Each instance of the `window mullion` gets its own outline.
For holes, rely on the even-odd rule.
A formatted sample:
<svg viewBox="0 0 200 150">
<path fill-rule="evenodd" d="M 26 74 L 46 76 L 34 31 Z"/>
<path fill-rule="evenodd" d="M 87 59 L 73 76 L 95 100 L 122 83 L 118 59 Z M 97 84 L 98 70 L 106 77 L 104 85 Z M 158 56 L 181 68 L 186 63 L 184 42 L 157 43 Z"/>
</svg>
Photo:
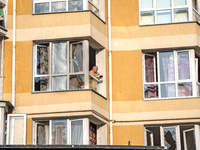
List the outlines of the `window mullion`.
<svg viewBox="0 0 200 150">
<path fill-rule="evenodd" d="M 51 0 L 49 2 L 49 12 L 51 12 Z"/>
<path fill-rule="evenodd" d="M 159 56 L 159 52 L 157 52 L 157 69 L 158 83 L 158 93 L 159 93 L 158 97 L 161 98 L 161 88 L 160 85 L 161 87 L 160 82 L 160 69 Z"/>
<path fill-rule="evenodd" d="M 175 22 L 174 17 L 174 0 L 171 0 L 171 3 L 172 7 L 171 5 L 172 15 L 172 22 Z"/>
<path fill-rule="evenodd" d="M 49 143 L 51 146 L 52 142 L 52 120 L 49 120 Z"/>
<path fill-rule="evenodd" d="M 193 96 L 197 96 L 197 91 L 196 87 L 197 89 L 195 74 L 196 76 L 195 71 L 195 54 L 194 50 L 190 50 L 192 51 L 189 51 L 189 55 L 190 67 L 191 76 L 192 82 L 192 87 L 193 93 L 192 91 L 193 95 Z"/>
<path fill-rule="evenodd" d="M 154 12 L 155 20 L 155 24 L 157 24 L 157 9 L 156 0 L 154 0 Z"/>
<path fill-rule="evenodd" d="M 71 49 L 71 47 L 69 41 L 67 41 L 67 90 L 69 90 L 69 82 L 70 84 L 69 78 L 70 80 L 69 75 L 69 69 L 70 71 L 69 66 L 69 52 Z"/>
<path fill-rule="evenodd" d="M 177 142 L 176 140 L 177 144 L 177 150 L 181 150 L 181 146 L 180 133 L 180 127 L 179 124 L 176 128 L 176 132 L 177 132 L 176 136 Z"/>
<path fill-rule="evenodd" d="M 52 77 L 51 76 L 52 72 L 51 67 L 52 69 L 52 42 L 50 42 L 49 47 L 49 89 L 51 92 L 52 88 L 51 90 L 52 84 Z"/>
<path fill-rule="evenodd" d="M 178 64 L 177 53 L 178 52 L 174 51 L 174 67 L 175 73 L 174 71 L 175 75 L 175 85 L 176 93 L 176 97 L 178 97 L 178 81 L 177 83 L 178 79 Z"/>
</svg>

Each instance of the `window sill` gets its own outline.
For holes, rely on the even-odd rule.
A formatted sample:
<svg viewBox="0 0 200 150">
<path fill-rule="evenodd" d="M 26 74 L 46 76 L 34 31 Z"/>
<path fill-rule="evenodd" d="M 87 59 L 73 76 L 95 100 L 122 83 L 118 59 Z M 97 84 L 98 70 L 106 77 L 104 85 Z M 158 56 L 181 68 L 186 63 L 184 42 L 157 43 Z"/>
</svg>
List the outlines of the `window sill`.
<svg viewBox="0 0 200 150">
<path fill-rule="evenodd" d="M 107 98 L 102 95 L 101 94 L 97 92 L 92 89 L 82 89 L 80 90 L 68 90 L 54 91 L 49 91 L 35 92 L 31 92 L 31 94 L 39 94 L 52 93 L 65 92 L 71 92 L 84 91 L 91 91 L 102 97 L 103 99 L 107 100 Z"/>
<path fill-rule="evenodd" d="M 85 12 L 90 12 L 96 16 L 98 19 L 99 17 L 99 21 L 100 20 L 105 24 L 107 23 L 103 20 L 93 12 L 90 10 L 82 10 L 80 11 L 73 11 L 59 12 L 55 12 L 41 13 L 32 13 L 32 15 L 41 15 L 54 14 L 67 13 L 72 13 Z"/>
<path fill-rule="evenodd" d="M 188 23 L 198 23 L 196 24 L 200 25 L 197 21 L 189 21 L 185 22 L 179 22 L 165 23 L 159 24 L 155 24 L 141 25 L 140 23 L 139 27 L 153 26 L 167 25 L 179 24 Z"/>
<path fill-rule="evenodd" d="M 191 96 L 187 96 L 189 97 L 179 97 L 175 98 L 177 97 L 167 98 L 157 98 L 147 99 L 143 99 L 143 101 L 152 101 L 165 100 L 174 100 L 187 99 L 193 99 L 200 98 L 200 96 L 195 96 L 197 97 Z"/>
</svg>

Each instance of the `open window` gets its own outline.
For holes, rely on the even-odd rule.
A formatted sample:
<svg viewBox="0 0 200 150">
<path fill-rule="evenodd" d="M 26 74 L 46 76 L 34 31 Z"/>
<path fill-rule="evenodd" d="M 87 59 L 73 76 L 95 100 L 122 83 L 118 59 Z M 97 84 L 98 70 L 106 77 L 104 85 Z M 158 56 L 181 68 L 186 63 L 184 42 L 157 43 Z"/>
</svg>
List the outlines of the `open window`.
<svg viewBox="0 0 200 150">
<path fill-rule="evenodd" d="M 99 56 L 98 51 L 100 50 L 95 49 L 91 46 L 87 40 L 82 41 L 78 41 L 72 42 L 68 41 L 56 42 L 45 42 L 34 44 L 33 69 L 34 67 L 33 74 L 33 91 L 35 92 L 56 91 L 73 90 L 88 89 L 92 89 L 96 91 L 96 92 L 100 92 L 99 89 L 100 80 L 90 75 L 89 72 L 92 68 L 92 67 L 97 65 L 97 61 L 99 65 L 100 59 L 96 57 Z"/>
<path fill-rule="evenodd" d="M 195 141 L 195 134 L 194 130 L 195 132 L 194 128 L 189 129 L 183 130 L 184 144 L 184 149 L 187 150 L 191 150 L 189 149 L 193 150 L 196 150 L 196 148 L 195 144 L 196 146 Z"/>
<path fill-rule="evenodd" d="M 26 143 L 26 114 L 8 114 L 7 119 L 8 122 L 7 127 L 7 135 L 6 144 L 9 145 L 25 145 Z"/>
</svg>

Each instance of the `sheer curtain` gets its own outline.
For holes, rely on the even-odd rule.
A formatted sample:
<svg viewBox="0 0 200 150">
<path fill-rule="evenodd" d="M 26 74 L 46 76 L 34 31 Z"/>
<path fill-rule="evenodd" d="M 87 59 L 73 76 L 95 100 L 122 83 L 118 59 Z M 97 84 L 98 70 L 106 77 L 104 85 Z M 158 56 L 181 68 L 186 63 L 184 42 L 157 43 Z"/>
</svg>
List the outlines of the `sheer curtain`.
<svg viewBox="0 0 200 150">
<path fill-rule="evenodd" d="M 83 145 L 83 121 L 81 120 L 77 120 L 79 121 L 71 121 L 71 144 L 74 145 Z"/>
</svg>

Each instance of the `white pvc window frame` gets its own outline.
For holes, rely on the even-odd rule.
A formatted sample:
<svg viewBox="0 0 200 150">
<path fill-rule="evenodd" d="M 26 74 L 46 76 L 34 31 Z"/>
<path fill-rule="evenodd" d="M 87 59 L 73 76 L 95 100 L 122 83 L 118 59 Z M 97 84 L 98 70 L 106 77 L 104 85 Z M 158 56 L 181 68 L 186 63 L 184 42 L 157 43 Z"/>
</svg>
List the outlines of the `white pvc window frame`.
<svg viewBox="0 0 200 150">
<path fill-rule="evenodd" d="M 167 51 L 169 52 L 173 52 L 174 56 L 174 62 L 175 80 L 173 81 L 169 81 L 161 82 L 160 79 L 160 68 L 159 57 L 159 53 L 163 51 L 156 52 L 157 57 L 156 62 L 157 60 L 157 71 L 154 75 L 158 77 L 158 81 L 156 82 L 146 82 L 145 65 L 145 55 L 149 56 L 148 52 L 142 54 L 142 58 L 143 82 L 143 99 L 145 100 L 149 100 L 166 99 L 183 98 L 193 97 L 197 97 L 197 93 L 196 78 L 195 58 L 195 53 L 193 49 L 189 49 L 191 50 L 182 50 L 176 51 L 178 50 Z M 177 53 L 179 53 L 180 52 L 188 52 L 189 54 L 190 73 L 190 79 L 180 80 L 178 78 L 178 62 Z M 174 97 L 167 97 L 161 98 L 161 84 L 175 84 L 176 94 L 176 96 Z M 192 96 L 178 96 L 178 84 L 181 83 L 192 83 Z M 156 98 L 145 98 L 145 91 L 144 86 L 146 85 L 157 85 L 158 87 L 158 97 Z M 155 61 L 154 64 L 156 64 Z M 155 72 L 155 67 L 154 70 Z"/>
<path fill-rule="evenodd" d="M 148 25 L 150 24 L 143 24 L 141 21 L 141 12 L 145 12 L 152 11 L 154 12 L 154 23 L 152 24 L 162 24 L 162 23 L 157 23 L 157 11 L 160 11 L 171 10 L 172 19 L 170 23 L 176 23 L 174 19 L 174 10 L 177 9 L 184 9 L 184 8 L 188 9 L 188 21 L 193 21 L 193 11 L 192 0 L 187 0 L 187 5 L 177 6 L 175 6 L 175 0 L 170 0 L 171 2 L 171 7 L 161 8 L 157 8 L 156 3 L 157 0 L 153 0 L 153 8 L 143 9 L 142 10 L 141 1 L 143 0 L 139 0 L 139 25 L 143 26 Z M 163 25 L 164 24 L 166 23 L 163 23 Z"/>
<path fill-rule="evenodd" d="M 41 46 L 45 47 L 44 45 L 36 44 L 33 47 L 33 79 L 32 84 L 33 82 L 32 91 L 35 92 L 44 92 L 53 91 L 52 88 L 52 77 L 67 76 L 67 90 L 71 90 L 69 89 L 70 79 L 70 75 L 84 75 L 84 89 L 89 89 L 89 42 L 88 40 L 85 40 L 81 41 L 72 43 L 68 41 L 66 41 L 67 43 L 67 73 L 61 74 L 53 74 L 52 71 L 52 43 L 58 43 L 56 42 L 46 42 L 49 43 L 48 60 L 48 74 L 37 75 L 37 46 Z M 75 44 L 80 44 L 78 43 L 82 43 L 83 53 L 83 71 L 75 73 L 70 73 L 69 70 L 69 64 L 70 56 L 69 51 L 72 50 L 72 45 Z M 44 91 L 35 91 L 35 78 L 37 77 L 48 77 L 49 79 L 49 85 L 48 90 Z M 59 91 L 61 90 L 57 90 L 55 91 Z"/>
<path fill-rule="evenodd" d="M 13 135 L 10 135 L 10 117 L 23 117 L 24 121 L 23 119 L 23 143 L 21 144 L 26 145 L 26 131 L 27 119 L 27 115 L 25 114 L 8 114 L 7 117 L 7 123 L 8 121 L 7 127 L 7 131 L 6 144 L 9 145 L 13 145 L 14 143 L 13 142 L 14 138 L 13 140 L 14 133 L 12 133 L 16 131 L 12 130 L 11 134 Z M 11 137 L 12 141 L 8 140 L 10 139 L 10 136 L 13 136 Z"/>
<path fill-rule="evenodd" d="M 67 145 L 71 145 L 71 125 L 72 121 L 80 121 L 80 119 L 83 123 L 83 145 L 89 145 L 89 124 L 90 120 L 88 118 L 72 119 L 59 119 L 59 118 L 57 119 L 45 120 L 49 122 L 49 127 L 48 136 L 49 134 L 48 139 L 49 137 L 48 142 L 49 143 L 47 144 L 52 145 L 52 121 L 55 120 L 66 120 L 67 122 Z M 37 144 L 37 123 L 38 125 L 37 121 L 33 121 L 33 139 L 32 143 L 35 144 Z M 44 120 L 38 120 L 41 121 L 46 121 Z"/>
<path fill-rule="evenodd" d="M 69 11 L 68 10 L 68 1 L 74 1 L 72 0 L 33 0 L 33 14 L 35 14 L 35 4 L 38 3 L 47 3 L 48 1 L 49 5 L 49 12 L 47 13 L 55 13 L 53 12 L 52 12 L 51 7 L 51 3 L 54 2 L 66 2 L 66 11 L 65 12 Z M 98 5 L 95 5 L 92 1 L 88 0 L 83 0 L 83 10 L 88 10 L 88 3 L 89 3 L 99 11 L 99 0 L 98 1 Z"/>
</svg>

